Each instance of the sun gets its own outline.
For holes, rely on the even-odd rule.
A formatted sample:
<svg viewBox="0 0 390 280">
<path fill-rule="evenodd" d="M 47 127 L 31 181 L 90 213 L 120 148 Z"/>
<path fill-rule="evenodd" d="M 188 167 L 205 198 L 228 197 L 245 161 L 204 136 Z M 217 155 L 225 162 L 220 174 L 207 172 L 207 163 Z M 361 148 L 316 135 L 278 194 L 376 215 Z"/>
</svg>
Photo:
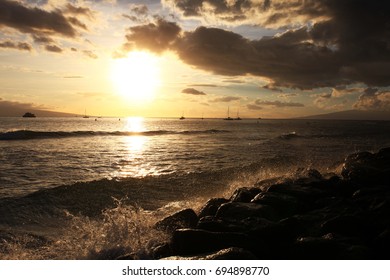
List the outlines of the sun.
<svg viewBox="0 0 390 280">
<path fill-rule="evenodd" d="M 115 88 L 116 92 L 124 97 L 134 101 L 142 102 L 149 101 L 153 99 L 156 91 L 160 84 L 160 70 L 157 57 L 147 52 L 137 52 L 130 52 L 127 57 L 113 60 L 111 70 L 111 79 Z"/>
</svg>

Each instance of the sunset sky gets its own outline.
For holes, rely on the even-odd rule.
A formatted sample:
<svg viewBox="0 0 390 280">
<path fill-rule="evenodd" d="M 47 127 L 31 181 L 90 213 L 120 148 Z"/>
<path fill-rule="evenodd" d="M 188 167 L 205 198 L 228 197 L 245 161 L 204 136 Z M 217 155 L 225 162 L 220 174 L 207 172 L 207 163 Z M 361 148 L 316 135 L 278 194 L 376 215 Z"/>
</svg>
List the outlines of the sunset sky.
<svg viewBox="0 0 390 280">
<path fill-rule="evenodd" d="M 228 106 L 233 117 L 239 111 L 241 117 L 285 118 L 347 110 L 363 110 L 390 111 L 390 2 L 379 0 L 188 0 L 157 0 L 139 1 L 125 0 L 75 1 L 30 0 L 16 1 L 0 0 L 0 110 L 12 112 L 18 109 L 58 111 L 82 115 L 86 109 L 88 114 L 98 116 L 119 116 L 176 117 L 183 114 L 187 117 L 225 117 Z"/>
</svg>

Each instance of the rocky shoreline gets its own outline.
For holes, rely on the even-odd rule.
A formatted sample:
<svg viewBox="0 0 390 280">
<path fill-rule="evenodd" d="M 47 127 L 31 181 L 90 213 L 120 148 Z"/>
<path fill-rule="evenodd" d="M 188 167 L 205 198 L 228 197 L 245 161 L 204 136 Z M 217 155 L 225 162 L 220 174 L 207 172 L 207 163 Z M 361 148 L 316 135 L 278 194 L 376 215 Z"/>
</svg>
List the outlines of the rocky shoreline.
<svg viewBox="0 0 390 280">
<path fill-rule="evenodd" d="M 229 199 L 221 198 L 211 198 L 198 213 L 191 209 L 186 209 L 167 217 L 156 224 L 155 229 L 170 234 L 170 241 L 153 247 L 149 257 L 155 259 L 315 259 L 320 260 L 325 259 L 390 259 L 390 182 L 390 148 L 385 148 L 376 153 L 362 152 L 350 155 L 345 160 L 340 176 L 335 174 L 322 174 L 314 169 L 300 170 L 294 178 L 276 178 L 258 182 L 255 186 L 238 188 Z M 134 259 L 135 255 L 126 255 L 118 259 Z"/>
</svg>

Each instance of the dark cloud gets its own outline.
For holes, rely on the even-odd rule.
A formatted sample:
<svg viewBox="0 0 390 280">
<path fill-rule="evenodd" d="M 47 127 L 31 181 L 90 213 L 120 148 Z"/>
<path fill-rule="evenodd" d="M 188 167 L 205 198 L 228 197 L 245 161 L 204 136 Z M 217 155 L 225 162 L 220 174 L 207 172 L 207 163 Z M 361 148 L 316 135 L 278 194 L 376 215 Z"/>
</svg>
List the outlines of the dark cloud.
<svg viewBox="0 0 390 280">
<path fill-rule="evenodd" d="M 227 97 L 222 97 L 216 98 L 210 101 L 213 102 L 228 102 L 241 100 L 241 97 L 229 96 L 225 96 Z"/>
<path fill-rule="evenodd" d="M 289 98 L 298 96 L 298 94 L 294 93 L 281 93 L 283 94 L 279 94 L 278 97 L 281 98 Z"/>
<path fill-rule="evenodd" d="M 157 53 L 160 53 L 170 48 L 171 44 L 177 39 L 181 29 L 177 24 L 173 22 L 169 22 L 162 19 L 157 19 L 156 23 L 152 23 L 131 27 L 129 28 L 129 32 L 126 36 L 127 42 L 123 47 L 124 50 L 141 49 L 148 49 Z"/>
<path fill-rule="evenodd" d="M 84 55 L 90 58 L 94 59 L 98 59 L 98 56 L 92 51 L 88 50 L 84 50 L 83 53 Z"/>
<path fill-rule="evenodd" d="M 40 44 L 47 44 L 54 43 L 54 40 L 51 38 L 43 35 L 39 35 L 33 34 L 35 35 L 32 35 L 34 42 Z"/>
<path fill-rule="evenodd" d="M 140 26 L 132 28 L 133 34 L 127 36 L 127 45 L 136 46 L 160 53 L 165 50 L 169 49 L 177 53 L 183 62 L 216 74 L 232 76 L 251 75 L 267 78 L 272 86 L 277 88 L 284 87 L 303 89 L 343 86 L 356 83 L 363 83 L 368 86 L 381 87 L 390 86 L 390 2 L 378 0 L 331 0 L 317 1 L 311 0 L 301 1 L 295 0 L 287 1 L 275 0 L 264 4 L 258 1 L 213 1 L 191 0 L 181 1 L 171 0 L 164 3 L 169 2 L 188 16 L 201 16 L 206 9 L 220 16 L 228 14 L 232 15 L 246 11 L 246 15 L 255 16 L 250 12 L 255 6 L 265 14 L 264 25 L 271 24 L 275 25 L 288 24 L 298 25 L 304 23 L 300 28 L 292 29 L 273 37 L 264 37 L 258 40 L 249 40 L 238 34 L 217 28 L 200 27 L 193 31 L 181 32 L 177 25 L 160 19 L 158 23 Z M 172 27 L 164 31 L 166 25 Z"/>
<path fill-rule="evenodd" d="M 260 10 L 266 9 L 265 5 L 269 6 L 269 1 L 265 1 L 264 3 L 260 3 L 256 4 L 249 0 L 232 1 L 216 0 L 164 0 L 163 2 L 166 6 L 170 7 L 174 6 L 178 10 L 183 13 L 184 16 L 191 17 L 197 17 L 202 16 L 211 17 L 215 17 L 221 20 L 229 22 L 236 21 L 241 21 L 247 18 L 248 11 L 256 6 L 256 8 L 260 8 Z"/>
<path fill-rule="evenodd" d="M 187 86 L 191 87 L 218 87 L 218 85 L 214 84 L 191 84 Z"/>
<path fill-rule="evenodd" d="M 131 7 L 131 12 L 137 15 L 147 15 L 149 12 L 149 10 L 147 6 L 143 4 L 136 4 Z"/>
<path fill-rule="evenodd" d="M 130 15 L 126 14 L 123 14 L 122 16 L 134 22 L 144 22 L 147 20 L 149 12 L 149 10 L 147 6 L 143 4 L 133 4 L 130 8 Z"/>
<path fill-rule="evenodd" d="M 222 82 L 227 83 L 240 84 L 244 84 L 245 82 L 245 81 L 238 79 L 225 79 L 227 80 L 223 80 Z"/>
<path fill-rule="evenodd" d="M 20 2 L 6 0 L 2 0 L 0 3 L 0 26 L 7 26 L 19 30 L 20 32 L 34 34 L 38 35 L 43 33 L 46 34 L 55 34 L 70 37 L 76 37 L 78 33 L 69 20 L 64 16 L 60 10 L 47 11 L 37 8 L 31 8 L 23 6 Z"/>
<path fill-rule="evenodd" d="M 94 13 L 90 8 L 86 7 L 78 7 L 68 3 L 65 7 L 63 11 L 66 13 L 72 14 L 78 16 L 85 16 L 91 19 L 95 18 L 94 17 Z"/>
<path fill-rule="evenodd" d="M 267 84 L 262 87 L 264 89 L 265 89 L 277 92 L 282 92 L 284 91 L 280 88 L 271 83 L 269 84 Z"/>
<path fill-rule="evenodd" d="M 89 29 L 87 27 L 87 26 L 75 17 L 68 17 L 67 19 L 69 22 L 70 23 L 74 26 L 80 27 L 81 28 L 85 30 Z"/>
<path fill-rule="evenodd" d="M 60 53 L 64 52 L 62 51 L 64 50 L 59 47 L 55 45 L 47 45 L 46 44 L 45 49 L 50 52 Z"/>
<path fill-rule="evenodd" d="M 193 88 L 185 88 L 187 89 L 183 89 L 182 92 L 182 93 L 186 94 L 195 95 L 205 95 L 207 94 L 201 91 L 199 91 Z"/>
<path fill-rule="evenodd" d="M 358 93 L 362 93 L 364 90 L 364 88 L 359 88 L 355 87 L 351 88 L 348 88 L 344 86 L 340 86 L 342 87 L 336 87 L 332 89 L 332 93 L 331 94 L 333 98 L 337 98 Z"/>
<path fill-rule="evenodd" d="M 263 110 L 263 107 L 253 104 L 248 104 L 247 107 L 249 110 Z"/>
<path fill-rule="evenodd" d="M 168 8 L 172 8 L 180 13 L 185 17 L 194 17 L 203 18 L 209 21 L 213 21 L 221 23 L 234 24 L 241 24 L 246 23 L 276 27 L 304 21 L 311 18 L 321 19 L 326 11 L 326 6 L 317 3 L 321 1 L 309 0 L 304 1 L 298 0 L 292 0 L 288 1 L 284 0 L 266 0 L 262 1 L 256 0 L 241 0 L 237 1 L 215 0 L 162 0 L 163 4 Z"/>
<path fill-rule="evenodd" d="M 378 89 L 371 88 L 367 88 L 362 95 L 360 95 L 358 100 L 353 106 L 354 108 L 364 110 L 375 110 L 390 111 L 390 91 L 378 91 Z"/>
<path fill-rule="evenodd" d="M 0 48 L 7 48 L 20 50 L 27 51 L 31 51 L 32 49 L 31 45 L 27 43 L 23 42 L 18 42 L 6 41 L 2 41 L 4 42 L 0 42 Z"/>
<path fill-rule="evenodd" d="M 319 97 L 326 99 L 330 99 L 332 96 L 332 94 L 330 93 L 324 93 L 319 95 L 321 96 Z"/>
<path fill-rule="evenodd" d="M 292 102 L 272 101 L 256 100 L 255 103 L 257 105 L 267 106 L 280 107 L 304 107 L 304 104 L 300 103 Z"/>
</svg>

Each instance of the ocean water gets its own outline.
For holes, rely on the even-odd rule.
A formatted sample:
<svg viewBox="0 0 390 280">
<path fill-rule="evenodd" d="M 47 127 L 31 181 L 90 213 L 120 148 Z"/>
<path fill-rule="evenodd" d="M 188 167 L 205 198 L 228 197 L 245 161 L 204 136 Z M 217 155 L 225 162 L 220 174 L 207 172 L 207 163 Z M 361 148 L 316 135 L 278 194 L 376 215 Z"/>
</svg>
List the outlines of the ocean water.
<svg viewBox="0 0 390 280">
<path fill-rule="evenodd" d="M 0 259 L 65 259 L 110 258 L 128 253 L 135 253 L 141 258 L 148 255 L 148 248 L 167 237 L 153 230 L 153 224 L 159 219 L 177 210 L 188 207 L 197 209 L 211 197 L 228 197 L 236 187 L 253 185 L 256 181 L 272 177 L 291 176 L 300 168 L 314 168 L 324 173 L 339 172 L 341 163 L 347 154 L 364 150 L 373 152 L 390 145 L 390 122 L 372 121 L 269 120 L 255 120 L 227 121 L 216 119 L 190 119 L 126 118 L 122 119 L 112 118 L 0 118 Z"/>
</svg>

